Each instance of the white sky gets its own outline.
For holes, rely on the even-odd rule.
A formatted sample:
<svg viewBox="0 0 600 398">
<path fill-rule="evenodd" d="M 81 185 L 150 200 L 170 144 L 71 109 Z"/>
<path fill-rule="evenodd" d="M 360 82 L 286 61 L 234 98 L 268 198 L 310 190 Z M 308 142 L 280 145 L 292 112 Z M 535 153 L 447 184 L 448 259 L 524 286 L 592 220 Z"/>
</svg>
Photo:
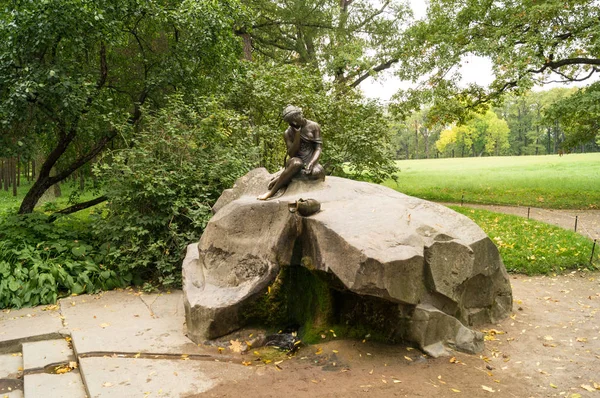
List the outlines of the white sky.
<svg viewBox="0 0 600 398">
<path fill-rule="evenodd" d="M 385 102 L 389 100 L 400 88 L 405 89 L 415 85 L 408 82 L 399 80 L 394 74 L 394 69 L 393 67 L 380 73 L 376 79 L 370 77 L 359 86 L 368 98 L 377 98 Z M 461 83 L 465 85 L 469 83 L 476 83 L 483 86 L 489 85 L 493 80 L 491 59 L 487 58 L 471 55 L 466 57 L 463 64 L 459 71 L 462 76 Z M 426 14 L 426 0 L 410 0 L 415 19 L 422 19 Z M 557 83 L 553 83 L 542 86 L 534 87 L 534 90 L 544 90 L 556 87 L 565 87 L 565 84 Z M 587 81 L 576 84 L 572 83 L 566 86 L 585 86 L 598 79 L 594 78 Z"/>
</svg>

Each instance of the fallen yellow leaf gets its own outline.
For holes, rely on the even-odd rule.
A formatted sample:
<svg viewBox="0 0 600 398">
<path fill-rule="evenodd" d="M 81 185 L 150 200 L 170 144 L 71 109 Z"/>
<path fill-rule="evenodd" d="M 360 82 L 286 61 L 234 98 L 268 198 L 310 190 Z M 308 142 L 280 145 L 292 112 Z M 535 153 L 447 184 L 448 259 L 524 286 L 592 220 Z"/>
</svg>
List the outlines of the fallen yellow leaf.
<svg viewBox="0 0 600 398">
<path fill-rule="evenodd" d="M 451 391 L 452 391 L 456 393 L 460 393 L 461 391 L 457 389 L 452 388 Z"/>
<path fill-rule="evenodd" d="M 412 358 L 408 357 L 409 356 L 404 356 L 404 358 L 408 361 L 413 361 Z"/>
<path fill-rule="evenodd" d="M 230 344 L 229 349 L 234 352 L 239 353 L 243 352 L 242 351 L 242 343 L 238 340 L 230 340 Z"/>
<path fill-rule="evenodd" d="M 594 392 L 596 389 L 595 388 L 591 386 L 586 384 L 582 384 L 581 387 L 582 388 L 589 392 Z"/>
<path fill-rule="evenodd" d="M 482 389 L 489 392 L 493 392 L 492 393 L 496 391 L 494 390 L 490 387 L 483 385 L 481 385 Z"/>
</svg>

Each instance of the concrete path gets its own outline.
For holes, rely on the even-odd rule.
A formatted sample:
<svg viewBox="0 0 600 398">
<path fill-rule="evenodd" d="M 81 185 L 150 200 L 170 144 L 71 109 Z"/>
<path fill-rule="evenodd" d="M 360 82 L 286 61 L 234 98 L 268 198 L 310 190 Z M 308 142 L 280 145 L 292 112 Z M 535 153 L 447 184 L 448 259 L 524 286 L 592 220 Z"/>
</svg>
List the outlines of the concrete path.
<svg viewBox="0 0 600 398">
<path fill-rule="evenodd" d="M 455 397 L 550 397 L 575 398 L 600 396 L 600 327 L 598 321 L 600 306 L 600 273 L 587 271 L 549 277 L 531 277 L 511 275 L 515 305 L 513 313 L 500 323 L 482 328 L 486 333 L 486 347 L 482 355 L 453 354 L 454 358 L 429 358 L 411 347 L 381 345 L 365 340 L 337 340 L 329 334 L 322 344 L 302 347 L 295 357 L 266 357 L 262 349 L 253 347 L 243 354 L 231 349 L 195 345 L 185 337 L 182 292 L 147 295 L 129 289 L 67 298 L 54 305 L 0 312 L 0 398 L 75 398 L 234 397 L 247 396 L 280 398 L 305 397 Z M 238 349 L 253 336 L 246 331 L 237 343 Z"/>
<path fill-rule="evenodd" d="M 83 295 L 60 300 L 58 304 L 12 311 L 6 310 L 0 311 L 0 398 L 109 397 L 177 397 L 201 393 L 210 389 L 218 383 L 239 381 L 250 377 L 253 372 L 249 367 L 243 366 L 236 357 L 236 364 L 229 362 L 234 358 L 214 348 L 199 347 L 185 337 L 182 292 L 147 295 L 131 290 L 122 290 L 93 295 Z"/>
</svg>

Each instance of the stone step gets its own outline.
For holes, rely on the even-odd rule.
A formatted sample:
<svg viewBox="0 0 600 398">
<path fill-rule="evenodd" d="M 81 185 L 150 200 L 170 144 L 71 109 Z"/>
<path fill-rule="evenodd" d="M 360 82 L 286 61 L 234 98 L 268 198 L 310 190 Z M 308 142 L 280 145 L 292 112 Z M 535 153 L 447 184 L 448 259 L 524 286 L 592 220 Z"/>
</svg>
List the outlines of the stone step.
<svg viewBox="0 0 600 398">
<path fill-rule="evenodd" d="M 22 355 L 19 351 L 18 353 L 9 353 L 0 355 L 0 398 L 23 398 L 23 380 L 22 376 L 23 372 L 23 359 Z"/>
<path fill-rule="evenodd" d="M 39 397 L 52 398 L 78 398 L 88 397 L 81 377 L 75 355 L 69 342 L 65 339 L 54 339 L 27 343 L 23 344 L 24 398 L 35 398 Z"/>
</svg>

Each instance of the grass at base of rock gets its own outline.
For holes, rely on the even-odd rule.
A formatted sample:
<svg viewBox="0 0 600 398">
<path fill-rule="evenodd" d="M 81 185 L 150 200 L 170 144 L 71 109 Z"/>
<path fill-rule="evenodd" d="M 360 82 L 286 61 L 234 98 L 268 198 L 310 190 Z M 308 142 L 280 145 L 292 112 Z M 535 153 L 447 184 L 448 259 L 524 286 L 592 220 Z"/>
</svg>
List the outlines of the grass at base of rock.
<svg viewBox="0 0 600 398">
<path fill-rule="evenodd" d="M 465 215 L 477 223 L 497 245 L 506 267 L 509 272 L 522 273 L 530 275 L 581 269 L 597 270 L 600 263 L 600 248 L 598 243 L 591 264 L 590 260 L 592 253 L 593 241 L 577 233 L 556 226 L 517 216 L 497 213 L 484 210 L 472 209 L 466 207 L 450 206 L 454 210 Z"/>
</svg>

